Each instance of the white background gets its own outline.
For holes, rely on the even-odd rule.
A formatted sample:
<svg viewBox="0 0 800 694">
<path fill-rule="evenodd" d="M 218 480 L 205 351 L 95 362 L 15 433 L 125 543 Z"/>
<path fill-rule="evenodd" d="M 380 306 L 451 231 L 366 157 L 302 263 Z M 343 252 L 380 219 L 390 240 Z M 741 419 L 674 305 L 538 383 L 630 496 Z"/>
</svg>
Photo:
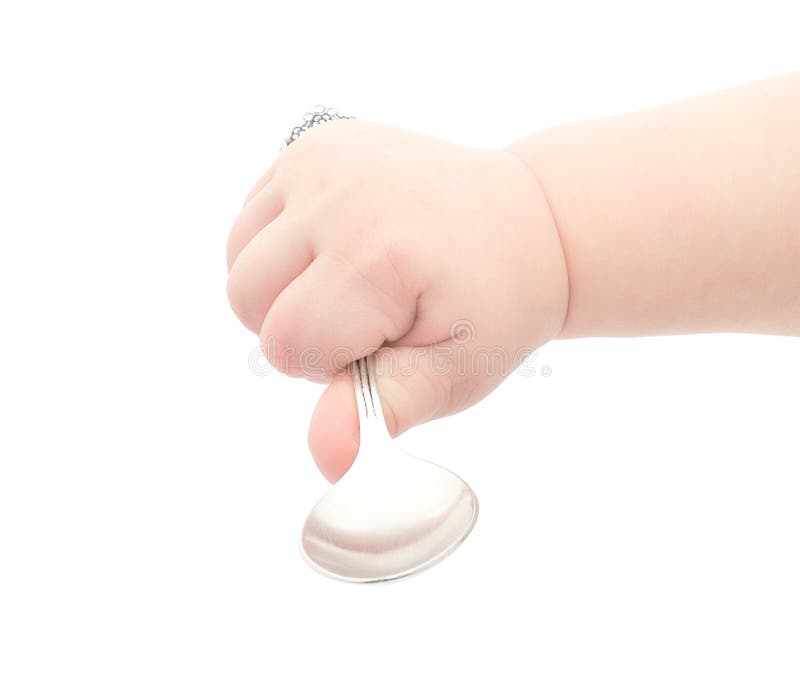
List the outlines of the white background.
<svg viewBox="0 0 800 694">
<path fill-rule="evenodd" d="M 498 146 L 550 124 L 644 107 L 800 67 L 796 3 L 458 3 L 263 2 L 257 3 L 4 3 L 0 15 L 0 302 L 0 688 L 1 692 L 422 692 L 445 691 L 630 692 L 796 692 L 800 687 L 800 477 L 798 431 L 800 339 L 723 335 L 552 343 L 539 350 L 534 377 L 513 376 L 491 398 L 462 415 L 422 427 L 402 437 L 403 448 L 449 466 L 471 482 L 482 502 L 474 535 L 444 564 L 403 582 L 363 587 L 326 580 L 303 564 L 296 546 L 304 514 L 328 486 L 312 464 L 305 442 L 307 422 L 320 387 L 275 375 L 258 377 L 247 366 L 257 341 L 238 324 L 226 305 L 224 250 L 227 231 L 250 185 L 269 164 L 288 125 L 317 101 L 469 145 Z"/>
</svg>

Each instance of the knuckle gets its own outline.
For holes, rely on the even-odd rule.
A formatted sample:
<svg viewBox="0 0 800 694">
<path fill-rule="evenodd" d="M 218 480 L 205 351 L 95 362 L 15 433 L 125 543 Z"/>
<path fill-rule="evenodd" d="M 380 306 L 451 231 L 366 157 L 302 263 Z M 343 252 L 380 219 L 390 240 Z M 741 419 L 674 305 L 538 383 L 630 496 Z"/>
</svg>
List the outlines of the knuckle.
<svg viewBox="0 0 800 694">
<path fill-rule="evenodd" d="M 226 291 L 229 303 L 234 313 L 241 322 L 250 330 L 257 333 L 259 330 L 263 316 L 260 316 L 258 311 L 247 288 L 247 284 L 235 271 L 235 267 L 229 276 L 226 287 Z"/>
<path fill-rule="evenodd" d="M 320 347 L 311 342 L 295 316 L 291 318 L 278 309 L 269 313 L 263 322 L 260 332 L 260 344 L 266 358 L 278 371 L 293 377 L 300 377 L 314 381 L 325 381 L 332 373 L 327 356 Z"/>
<path fill-rule="evenodd" d="M 297 364 L 296 349 L 293 343 L 291 332 L 285 321 L 275 319 L 269 313 L 263 322 L 259 335 L 261 349 L 267 359 L 277 370 L 288 375 L 295 375 Z"/>
</svg>

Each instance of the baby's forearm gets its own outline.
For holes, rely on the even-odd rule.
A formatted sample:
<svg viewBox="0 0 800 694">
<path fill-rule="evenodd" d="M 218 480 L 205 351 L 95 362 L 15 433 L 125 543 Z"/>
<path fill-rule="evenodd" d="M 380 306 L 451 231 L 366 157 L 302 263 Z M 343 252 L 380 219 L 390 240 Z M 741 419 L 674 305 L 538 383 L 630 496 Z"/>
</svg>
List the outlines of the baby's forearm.
<svg viewBox="0 0 800 694">
<path fill-rule="evenodd" d="M 569 306 L 561 337 L 727 331 L 800 334 L 800 72 L 735 89 L 635 114 L 563 126 L 534 135 L 511 146 L 538 179 L 550 205 L 561 238 L 569 274 Z"/>
</svg>

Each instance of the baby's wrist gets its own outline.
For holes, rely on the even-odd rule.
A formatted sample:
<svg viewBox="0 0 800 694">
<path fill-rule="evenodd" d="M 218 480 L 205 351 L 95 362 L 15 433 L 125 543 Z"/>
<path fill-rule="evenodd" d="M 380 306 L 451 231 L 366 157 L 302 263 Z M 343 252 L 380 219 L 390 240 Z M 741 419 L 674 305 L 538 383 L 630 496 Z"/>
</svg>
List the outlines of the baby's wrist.
<svg viewBox="0 0 800 694">
<path fill-rule="evenodd" d="M 502 150 L 518 162 L 519 168 L 524 171 L 531 184 L 531 190 L 529 212 L 531 234 L 539 238 L 537 248 L 541 251 L 532 260 L 531 273 L 541 276 L 543 280 L 537 290 L 547 292 L 551 300 L 549 304 L 551 309 L 547 317 L 537 316 L 537 320 L 544 320 L 544 324 L 539 326 L 535 338 L 539 344 L 561 336 L 568 317 L 570 292 L 570 275 L 558 221 L 543 183 L 534 163 L 529 160 L 524 151 L 517 143 L 513 143 Z"/>
</svg>

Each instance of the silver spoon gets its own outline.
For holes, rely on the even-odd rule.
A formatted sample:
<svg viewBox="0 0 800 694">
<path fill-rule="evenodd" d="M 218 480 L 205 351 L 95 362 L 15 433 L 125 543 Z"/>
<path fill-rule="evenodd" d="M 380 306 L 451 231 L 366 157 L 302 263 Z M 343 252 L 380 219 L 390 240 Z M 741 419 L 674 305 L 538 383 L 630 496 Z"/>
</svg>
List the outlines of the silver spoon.
<svg viewBox="0 0 800 694">
<path fill-rule="evenodd" d="M 478 512 L 478 501 L 472 489 L 458 476 L 442 467 L 402 452 L 393 444 L 386 428 L 376 384 L 373 356 L 369 356 L 353 362 L 353 378 L 360 420 L 360 448 L 355 462 L 342 479 L 320 499 L 309 514 L 302 531 L 301 550 L 308 563 L 327 576 L 355 582 L 375 582 L 398 578 L 428 567 L 445 557 L 465 539 L 475 524 Z"/>
</svg>

